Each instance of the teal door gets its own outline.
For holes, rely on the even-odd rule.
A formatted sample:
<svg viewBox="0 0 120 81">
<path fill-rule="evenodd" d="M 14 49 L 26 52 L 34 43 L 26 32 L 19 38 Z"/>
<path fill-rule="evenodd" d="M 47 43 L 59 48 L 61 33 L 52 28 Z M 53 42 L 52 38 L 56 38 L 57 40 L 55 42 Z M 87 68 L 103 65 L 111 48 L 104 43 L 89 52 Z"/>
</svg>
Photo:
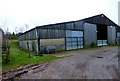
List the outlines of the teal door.
<svg viewBox="0 0 120 81">
<path fill-rule="evenodd" d="M 83 48 L 83 31 L 76 31 L 70 30 L 66 30 L 66 50 L 78 49 Z"/>
<path fill-rule="evenodd" d="M 118 45 L 119 43 L 120 45 L 120 32 L 117 32 L 117 41 L 116 39 Z"/>
</svg>

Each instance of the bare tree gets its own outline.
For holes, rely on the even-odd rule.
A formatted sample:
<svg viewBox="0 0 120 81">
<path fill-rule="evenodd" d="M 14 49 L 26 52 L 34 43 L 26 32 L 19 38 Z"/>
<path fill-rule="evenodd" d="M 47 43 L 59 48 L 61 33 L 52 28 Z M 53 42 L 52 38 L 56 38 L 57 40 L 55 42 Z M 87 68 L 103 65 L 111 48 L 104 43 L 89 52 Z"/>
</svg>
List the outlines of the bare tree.
<svg viewBox="0 0 120 81">
<path fill-rule="evenodd" d="M 15 32 L 17 35 L 18 31 L 18 27 L 13 28 L 15 29 Z"/>
<path fill-rule="evenodd" d="M 0 28 L 3 29 L 3 30 L 5 34 L 9 31 L 8 26 L 8 22 L 9 21 L 0 19 Z"/>
<path fill-rule="evenodd" d="M 20 32 L 18 33 L 22 33 L 28 30 L 29 26 L 30 25 L 26 24 L 25 25 L 18 28 L 18 31 L 17 33 Z M 17 29 L 17 28 L 15 29 L 16 31 Z"/>
<path fill-rule="evenodd" d="M 19 33 L 23 33 L 25 31 L 24 27 L 20 26 L 22 27 L 19 27 Z"/>
<path fill-rule="evenodd" d="M 9 32 L 9 28 L 7 28 L 6 31 L 7 34 Z"/>
<path fill-rule="evenodd" d="M 4 32 L 4 36 L 2 44 L 2 50 L 4 48 L 6 52 L 6 62 L 7 64 L 10 60 L 10 48 L 8 42 L 9 30 L 8 26 L 8 22 L 9 21 L 5 20 L 0 19 L 0 28 L 2 28 Z"/>
<path fill-rule="evenodd" d="M 26 32 L 28 30 L 29 26 L 28 24 L 25 24 Z"/>
</svg>

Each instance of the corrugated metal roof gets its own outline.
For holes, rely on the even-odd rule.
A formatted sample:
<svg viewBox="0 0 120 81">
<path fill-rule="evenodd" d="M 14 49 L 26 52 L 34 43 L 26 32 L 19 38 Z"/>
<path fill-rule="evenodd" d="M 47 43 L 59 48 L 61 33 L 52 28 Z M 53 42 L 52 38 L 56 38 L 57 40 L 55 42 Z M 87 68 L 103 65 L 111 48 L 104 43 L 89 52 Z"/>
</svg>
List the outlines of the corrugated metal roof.
<svg viewBox="0 0 120 81">
<path fill-rule="evenodd" d="M 101 24 L 111 26 L 119 26 L 111 20 L 103 14 L 99 14 L 101 15 L 98 15 L 91 17 L 83 19 L 85 22 L 96 24 Z"/>
<path fill-rule="evenodd" d="M 89 23 L 97 24 L 101 24 L 109 26 L 115 26 L 118 28 L 116 29 L 120 31 L 120 27 L 115 23 L 103 14 L 99 14 L 101 15 L 97 15 L 90 17 L 79 20 L 66 22 L 58 23 L 45 25 L 41 26 L 37 26 L 34 28 L 30 30 L 25 32 L 26 33 L 37 28 L 48 28 L 48 26 L 52 26 L 62 24 L 71 23 L 81 21 Z M 25 33 L 21 34 L 22 35 Z M 19 36 L 20 36 L 20 35 L 19 34 Z"/>
</svg>

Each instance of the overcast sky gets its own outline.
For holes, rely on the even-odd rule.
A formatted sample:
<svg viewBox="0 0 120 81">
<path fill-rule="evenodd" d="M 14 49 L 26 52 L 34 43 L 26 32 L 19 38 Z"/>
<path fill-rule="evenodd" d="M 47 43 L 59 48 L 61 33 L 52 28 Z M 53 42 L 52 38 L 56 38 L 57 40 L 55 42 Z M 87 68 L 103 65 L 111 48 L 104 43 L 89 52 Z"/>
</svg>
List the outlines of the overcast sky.
<svg viewBox="0 0 120 81">
<path fill-rule="evenodd" d="M 4 23 L 5 23 L 7 27 L 8 27 L 10 32 L 12 32 L 16 30 L 13 28 L 17 27 L 19 30 L 19 27 L 23 27 L 24 30 L 25 28 L 25 24 L 28 24 L 29 26 L 28 30 L 29 29 L 33 28 L 37 26 L 43 25 L 56 23 L 70 21 L 78 20 L 89 17 L 100 14 L 104 14 L 117 24 L 118 24 L 118 1 L 120 1 L 120 0 L 0 0 L 0 25 Z"/>
</svg>

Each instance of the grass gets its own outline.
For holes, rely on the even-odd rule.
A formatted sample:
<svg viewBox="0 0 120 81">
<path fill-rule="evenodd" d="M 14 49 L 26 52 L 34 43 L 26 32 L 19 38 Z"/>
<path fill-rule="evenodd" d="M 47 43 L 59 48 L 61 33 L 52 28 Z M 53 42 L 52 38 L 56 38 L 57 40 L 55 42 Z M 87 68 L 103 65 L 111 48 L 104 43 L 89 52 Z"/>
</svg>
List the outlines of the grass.
<svg viewBox="0 0 120 81">
<path fill-rule="evenodd" d="M 4 54 L 3 53 L 2 60 L 3 64 L 2 65 L 3 69 L 7 69 L 19 67 L 19 66 L 29 64 L 35 63 L 46 62 L 48 61 L 57 59 L 57 57 L 50 55 L 40 56 L 36 56 L 32 53 L 34 52 L 26 52 L 26 51 L 19 49 L 18 45 L 18 41 L 16 40 L 11 40 L 9 41 L 10 47 L 10 63 L 9 61 L 6 65 L 5 60 L 6 55 Z M 31 57 L 29 59 L 29 53 L 30 53 Z"/>
<path fill-rule="evenodd" d="M 58 59 L 58 57 L 50 55 L 39 56 L 35 56 L 34 53 L 35 52 L 30 52 L 26 50 L 20 49 L 19 50 L 18 44 L 18 40 L 11 40 L 9 41 L 10 49 L 10 63 L 9 61 L 6 65 L 5 60 L 6 55 L 4 53 L 2 56 L 2 68 L 5 69 L 15 68 L 23 65 L 37 63 L 45 62 L 53 60 Z M 93 49 L 100 48 L 98 47 L 93 45 L 91 46 L 87 46 L 83 49 L 71 50 L 68 51 L 73 51 L 82 50 L 91 49 L 89 50 Z M 29 52 L 31 56 L 31 58 L 29 58 L 29 57 Z M 59 51 L 62 52 L 66 52 L 64 51 Z M 115 46 L 117 45 L 113 45 L 111 46 Z M 59 53 L 58 51 L 57 53 Z"/>
<path fill-rule="evenodd" d="M 109 44 L 109 46 L 120 46 L 120 44 Z"/>
</svg>

